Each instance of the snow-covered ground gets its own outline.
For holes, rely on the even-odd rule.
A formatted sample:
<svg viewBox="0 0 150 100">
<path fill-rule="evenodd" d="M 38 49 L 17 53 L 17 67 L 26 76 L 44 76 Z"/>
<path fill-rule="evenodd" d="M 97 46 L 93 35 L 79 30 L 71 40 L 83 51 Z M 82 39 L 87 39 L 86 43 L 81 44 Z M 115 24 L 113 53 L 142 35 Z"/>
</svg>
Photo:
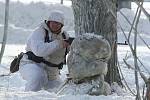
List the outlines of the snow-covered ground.
<svg viewBox="0 0 150 100">
<path fill-rule="evenodd" d="M 65 24 L 66 22 L 65 30 L 69 31 L 72 36 L 73 28 L 73 15 L 72 11 L 70 7 L 63 6 L 59 4 L 50 4 L 46 5 L 42 3 L 34 3 L 27 5 L 18 2 L 17 4 L 13 2 L 10 6 L 10 18 L 11 16 L 10 22 L 8 38 L 4 56 L 2 62 L 0 66 L 0 75 L 9 73 L 9 66 L 10 62 L 14 57 L 15 56 L 22 51 L 24 51 L 26 37 L 30 34 L 40 21 L 45 20 L 48 15 L 50 10 L 55 8 L 64 11 L 66 17 Z M 78 95 L 57 95 L 54 93 L 49 92 L 44 90 L 42 90 L 38 92 L 24 92 L 24 87 L 26 82 L 20 77 L 19 73 L 15 73 L 10 76 L 0 77 L 0 100 L 134 100 L 135 98 L 136 97 L 132 96 L 128 90 L 124 89 L 121 90 L 118 86 L 114 87 L 116 91 L 116 92 L 111 95 L 107 96 L 100 96 Z M 133 92 L 135 92 L 134 71 L 132 68 L 128 68 L 123 62 L 123 60 L 127 55 L 128 57 L 127 62 L 133 66 L 133 59 L 129 47 L 125 46 L 118 46 L 118 50 L 119 64 L 120 62 L 122 72 L 129 86 Z M 138 49 L 137 47 L 138 55 L 137 55 L 141 61 L 142 61 L 145 66 L 146 67 L 142 67 L 140 63 L 139 65 L 143 73 L 148 76 L 150 72 L 150 61 L 149 63 L 150 57 L 150 49 L 147 48 L 139 38 L 138 39 Z M 150 46 L 150 23 L 143 14 L 142 16 L 139 25 L 138 29 L 141 34 L 141 35 Z M 0 18 L 1 16 L 0 23 L 0 42 L 2 39 L 3 34 L 3 29 L 4 9 L 4 3 L 0 3 Z M 129 25 L 127 23 L 121 15 L 120 13 L 117 13 L 118 19 L 127 34 L 130 29 Z M 127 9 L 123 9 L 121 10 L 130 20 L 132 22 L 135 13 L 135 9 L 136 5 L 132 10 Z M 126 40 L 125 39 L 121 31 L 119 26 L 117 26 L 118 30 L 118 42 L 123 42 Z M 62 78 L 66 77 L 65 74 L 67 73 L 67 69 L 65 66 L 61 72 L 61 74 Z M 139 76 L 140 89 L 142 90 L 144 83 L 140 77 Z M 134 35 L 132 32 L 131 37 L 131 41 L 133 41 L 133 37 Z M 148 9 L 149 13 L 150 13 L 149 7 Z"/>
</svg>

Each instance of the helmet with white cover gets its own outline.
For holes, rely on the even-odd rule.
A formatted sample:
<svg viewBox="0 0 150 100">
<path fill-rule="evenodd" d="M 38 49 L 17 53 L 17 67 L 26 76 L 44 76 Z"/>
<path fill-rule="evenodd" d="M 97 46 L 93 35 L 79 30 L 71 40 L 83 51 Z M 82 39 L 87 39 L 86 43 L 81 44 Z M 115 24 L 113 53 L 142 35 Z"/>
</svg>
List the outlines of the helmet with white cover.
<svg viewBox="0 0 150 100">
<path fill-rule="evenodd" d="M 58 10 L 53 10 L 50 14 L 48 20 L 46 21 L 55 21 L 61 23 L 63 26 L 64 24 L 64 16 L 63 12 L 62 12 Z"/>
</svg>

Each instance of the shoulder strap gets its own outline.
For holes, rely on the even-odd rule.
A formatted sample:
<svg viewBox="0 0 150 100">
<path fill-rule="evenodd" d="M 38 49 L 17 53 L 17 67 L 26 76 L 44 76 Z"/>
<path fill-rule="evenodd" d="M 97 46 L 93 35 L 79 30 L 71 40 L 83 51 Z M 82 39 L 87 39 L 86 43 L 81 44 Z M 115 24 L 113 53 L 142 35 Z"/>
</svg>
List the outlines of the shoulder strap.
<svg viewBox="0 0 150 100">
<path fill-rule="evenodd" d="M 51 67 L 58 67 L 58 69 L 61 69 L 63 64 L 64 63 L 56 64 L 52 63 L 46 60 L 42 57 L 36 56 L 33 52 L 29 51 L 25 53 L 28 57 L 28 59 L 33 61 L 37 63 L 43 63 Z"/>
<path fill-rule="evenodd" d="M 46 43 L 47 41 L 49 43 L 50 42 L 49 37 L 48 30 L 44 28 L 45 32 L 45 38 L 44 42 Z M 47 24 L 46 19 L 45 21 L 44 21 L 47 26 Z"/>
<path fill-rule="evenodd" d="M 63 39 L 66 39 L 66 36 L 64 32 L 62 34 Z"/>
<path fill-rule="evenodd" d="M 45 32 L 45 38 L 44 42 L 46 43 L 47 41 L 49 43 L 50 42 L 49 37 L 48 30 L 44 28 Z"/>
<path fill-rule="evenodd" d="M 66 64 L 66 56 L 68 52 L 68 49 L 66 47 L 65 51 L 64 60 L 64 64 Z M 66 36 L 64 32 L 62 34 L 63 39 L 66 39 Z"/>
</svg>

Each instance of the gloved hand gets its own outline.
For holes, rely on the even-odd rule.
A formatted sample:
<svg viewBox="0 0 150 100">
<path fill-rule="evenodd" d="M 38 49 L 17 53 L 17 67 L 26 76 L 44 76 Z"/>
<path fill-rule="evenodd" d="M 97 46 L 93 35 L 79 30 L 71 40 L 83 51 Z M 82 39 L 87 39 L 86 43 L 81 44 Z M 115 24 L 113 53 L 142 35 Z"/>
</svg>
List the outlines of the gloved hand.
<svg viewBox="0 0 150 100">
<path fill-rule="evenodd" d="M 75 38 L 71 37 L 68 38 L 70 39 L 66 39 L 63 41 L 67 41 L 65 42 L 69 43 L 70 46 Z"/>
<path fill-rule="evenodd" d="M 58 65 L 58 69 L 62 69 L 63 67 L 63 62 Z"/>
<path fill-rule="evenodd" d="M 70 46 L 70 44 L 64 40 L 62 40 L 63 48 L 68 48 L 66 47 Z"/>
</svg>

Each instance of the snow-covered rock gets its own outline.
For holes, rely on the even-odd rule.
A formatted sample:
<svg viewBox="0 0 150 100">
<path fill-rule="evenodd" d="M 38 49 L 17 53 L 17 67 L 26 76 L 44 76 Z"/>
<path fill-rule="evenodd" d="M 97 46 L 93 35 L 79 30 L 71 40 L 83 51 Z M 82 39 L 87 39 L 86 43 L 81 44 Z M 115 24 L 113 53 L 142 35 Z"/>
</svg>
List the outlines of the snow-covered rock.
<svg viewBox="0 0 150 100">
<path fill-rule="evenodd" d="M 70 81 L 66 81 L 68 82 L 62 87 L 60 89 L 57 93 L 57 94 L 62 95 L 67 95 L 65 94 L 69 95 L 67 94 L 72 95 L 82 95 L 86 94 L 91 95 L 97 95 L 95 96 L 102 95 L 106 95 L 111 94 L 111 89 L 108 83 L 102 80 L 100 76 L 96 76 L 98 77 L 92 77 L 89 79 L 84 80 L 83 82 L 77 84 L 73 82 L 75 81 L 69 80 Z"/>
<path fill-rule="evenodd" d="M 69 55 L 68 56 L 67 62 L 69 74 L 69 78 L 72 80 L 69 80 L 66 84 L 58 93 L 61 94 L 80 94 L 99 95 L 107 95 L 111 93 L 111 90 L 109 84 L 104 81 L 104 75 L 106 75 L 107 71 L 107 62 L 110 57 L 111 53 L 110 45 L 109 45 L 108 41 L 101 36 L 90 33 L 86 33 L 77 37 L 73 42 L 71 46 Z"/>
<path fill-rule="evenodd" d="M 101 36 L 90 33 L 86 33 L 86 34 L 79 36 L 74 40 L 72 44 L 70 49 L 70 53 L 69 53 L 67 62 L 69 73 L 69 77 L 70 77 L 76 80 L 76 79 L 79 80 L 86 78 L 84 77 L 89 77 L 97 75 L 105 75 L 107 72 L 107 62 L 110 57 L 111 53 L 110 46 L 107 40 L 102 37 Z"/>
</svg>

